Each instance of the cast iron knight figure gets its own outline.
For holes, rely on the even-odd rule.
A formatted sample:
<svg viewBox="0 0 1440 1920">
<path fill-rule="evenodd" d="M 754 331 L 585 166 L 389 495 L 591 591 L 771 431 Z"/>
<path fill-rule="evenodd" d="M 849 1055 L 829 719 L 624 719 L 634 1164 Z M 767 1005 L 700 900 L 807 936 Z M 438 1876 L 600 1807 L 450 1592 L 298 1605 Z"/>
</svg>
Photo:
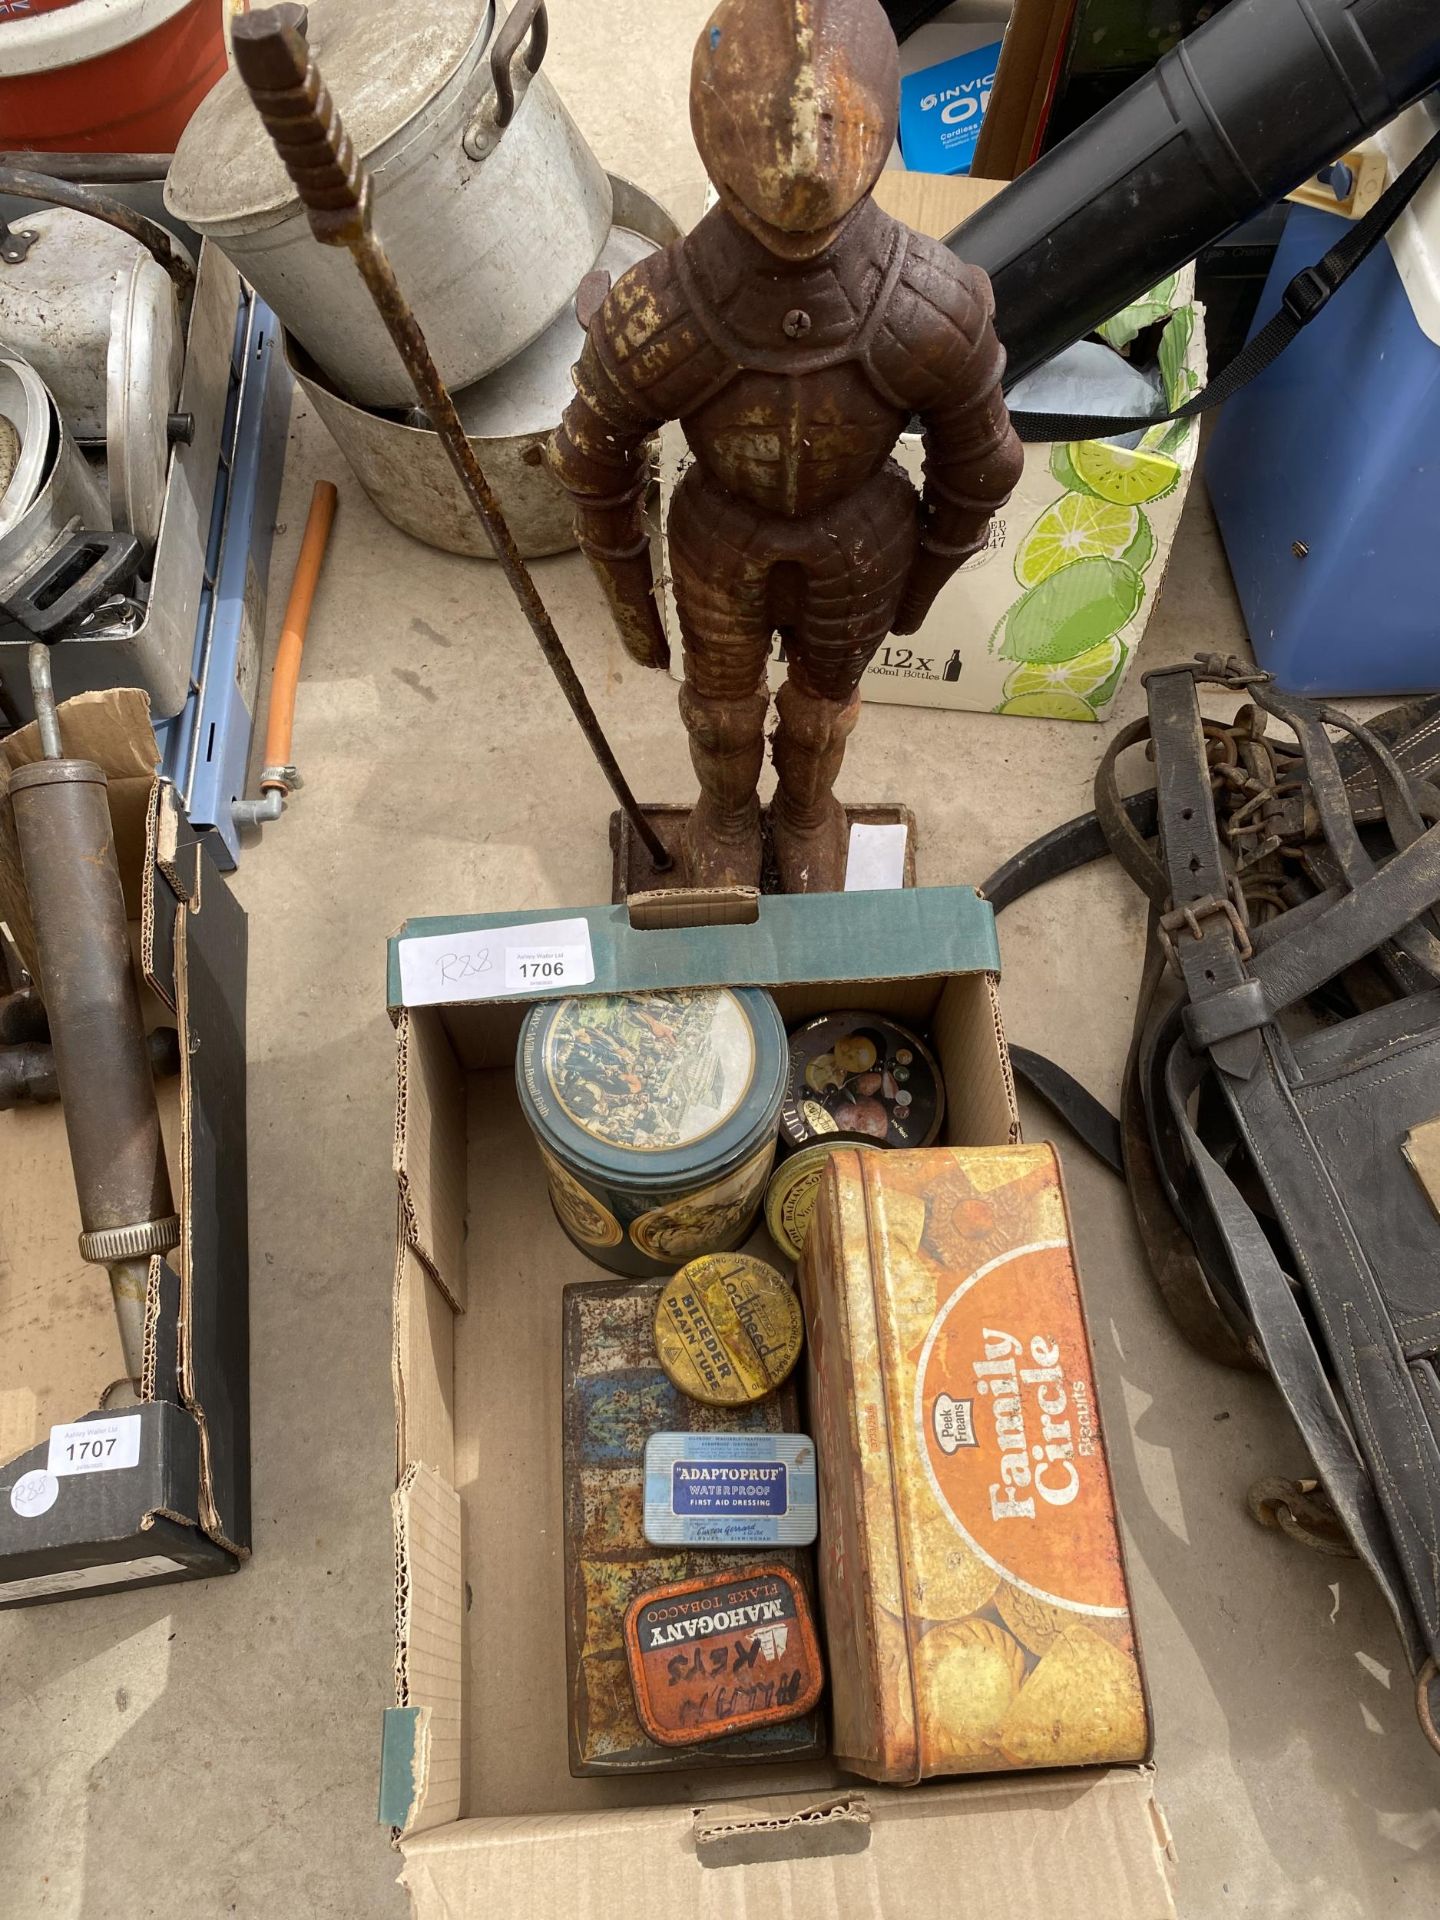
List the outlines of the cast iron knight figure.
<svg viewBox="0 0 1440 1920">
<path fill-rule="evenodd" d="M 673 495 L 668 528 L 670 563 L 686 661 L 680 707 L 702 793 L 684 835 L 687 875 L 693 885 L 759 884 L 767 660 L 775 632 L 784 637 L 789 679 L 778 695 L 772 837 L 786 891 L 834 890 L 844 884 L 846 821 L 832 790 L 858 712 L 860 676 L 887 633 L 916 631 L 950 574 L 983 545 L 989 520 L 1017 481 L 1022 457 L 999 390 L 1003 364 L 986 276 L 889 217 L 869 197 L 895 139 L 899 84 L 896 42 L 878 0 L 722 0 L 701 34 L 691 65 L 692 131 L 721 202 L 687 237 L 627 272 L 590 317 L 573 400 L 551 446 L 551 466 L 577 500 L 579 539 L 607 592 L 627 652 L 645 666 L 669 663 L 642 514 L 648 435 L 678 418 L 695 459 Z M 922 498 L 890 456 L 912 414 L 921 418 L 926 456 Z"/>
</svg>

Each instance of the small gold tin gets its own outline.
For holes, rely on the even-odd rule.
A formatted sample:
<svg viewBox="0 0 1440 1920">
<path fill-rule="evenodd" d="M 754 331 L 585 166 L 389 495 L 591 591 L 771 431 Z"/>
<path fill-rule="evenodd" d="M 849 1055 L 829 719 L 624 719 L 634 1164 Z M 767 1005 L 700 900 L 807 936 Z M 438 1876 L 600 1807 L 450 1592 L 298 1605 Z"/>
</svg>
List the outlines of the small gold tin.
<svg viewBox="0 0 1440 1920">
<path fill-rule="evenodd" d="M 768 1229 L 777 1249 L 789 1259 L 798 1264 L 813 1215 L 821 1176 L 830 1156 L 838 1146 L 847 1144 L 861 1152 L 878 1151 L 877 1147 L 836 1140 L 818 1142 L 791 1155 L 776 1168 L 766 1190 L 764 1211 Z"/>
<path fill-rule="evenodd" d="M 803 1318 L 797 1295 L 777 1269 L 742 1252 L 704 1255 L 684 1265 L 662 1289 L 656 1307 L 655 1334 L 658 1357 L 667 1376 L 683 1393 L 710 1406 L 739 1406 L 764 1398 L 785 1380 L 798 1360 L 803 1338 Z"/>
</svg>

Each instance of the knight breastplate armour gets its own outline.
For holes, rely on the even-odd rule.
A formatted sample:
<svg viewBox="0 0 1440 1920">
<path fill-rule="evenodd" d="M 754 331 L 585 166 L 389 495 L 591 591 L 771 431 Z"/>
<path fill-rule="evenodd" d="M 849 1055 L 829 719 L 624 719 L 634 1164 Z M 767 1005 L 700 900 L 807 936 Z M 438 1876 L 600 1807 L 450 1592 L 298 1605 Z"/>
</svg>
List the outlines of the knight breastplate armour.
<svg viewBox="0 0 1440 1920">
<path fill-rule="evenodd" d="M 707 478 L 759 510 L 786 518 L 805 517 L 833 504 L 865 484 L 887 463 L 906 413 L 880 400 L 860 363 L 851 361 L 818 374 L 786 375 L 741 371 L 716 395 L 680 423 L 697 463 Z"/>
<path fill-rule="evenodd" d="M 752 238 L 728 221 L 718 221 L 727 244 L 712 250 L 702 270 L 685 244 L 678 250 L 678 272 L 692 316 L 722 361 L 724 373 L 680 420 L 701 472 L 728 492 L 765 512 L 792 519 L 820 511 L 861 487 L 886 464 L 910 409 L 885 391 L 870 365 L 869 349 L 905 262 L 906 231 L 870 205 L 822 263 L 777 270 Z M 757 281 L 757 258 L 771 269 Z"/>
</svg>

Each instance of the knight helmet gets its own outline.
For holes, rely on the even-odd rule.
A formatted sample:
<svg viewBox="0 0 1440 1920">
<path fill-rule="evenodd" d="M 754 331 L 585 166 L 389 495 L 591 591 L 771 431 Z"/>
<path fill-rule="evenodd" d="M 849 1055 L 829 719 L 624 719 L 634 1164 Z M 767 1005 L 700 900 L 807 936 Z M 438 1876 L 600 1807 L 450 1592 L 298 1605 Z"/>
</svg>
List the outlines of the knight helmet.
<svg viewBox="0 0 1440 1920">
<path fill-rule="evenodd" d="M 879 0 L 721 0 L 697 40 L 692 63 L 690 101 L 693 136 L 710 177 L 729 212 L 778 257 L 809 259 L 829 246 L 875 184 L 893 148 L 898 117 L 899 63 L 895 37 Z"/>
</svg>

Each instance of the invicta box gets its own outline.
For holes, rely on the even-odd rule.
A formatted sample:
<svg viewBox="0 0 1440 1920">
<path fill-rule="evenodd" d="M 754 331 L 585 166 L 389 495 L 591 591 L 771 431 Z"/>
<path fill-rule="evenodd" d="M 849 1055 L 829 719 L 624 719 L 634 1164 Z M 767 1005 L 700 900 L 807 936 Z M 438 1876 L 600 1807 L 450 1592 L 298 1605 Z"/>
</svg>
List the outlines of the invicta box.
<svg viewBox="0 0 1440 1920">
<path fill-rule="evenodd" d="M 807 1322 L 811 1413 L 820 1474 L 819 1581 L 831 1674 L 835 1757 L 843 1767 L 896 1784 L 947 1774 L 1143 1761 L 1150 1748 L 1149 1720 L 1062 1187 L 1054 1149 L 1042 1146 L 865 1153 L 837 1148 L 826 1167 L 799 1274 Z"/>
</svg>

